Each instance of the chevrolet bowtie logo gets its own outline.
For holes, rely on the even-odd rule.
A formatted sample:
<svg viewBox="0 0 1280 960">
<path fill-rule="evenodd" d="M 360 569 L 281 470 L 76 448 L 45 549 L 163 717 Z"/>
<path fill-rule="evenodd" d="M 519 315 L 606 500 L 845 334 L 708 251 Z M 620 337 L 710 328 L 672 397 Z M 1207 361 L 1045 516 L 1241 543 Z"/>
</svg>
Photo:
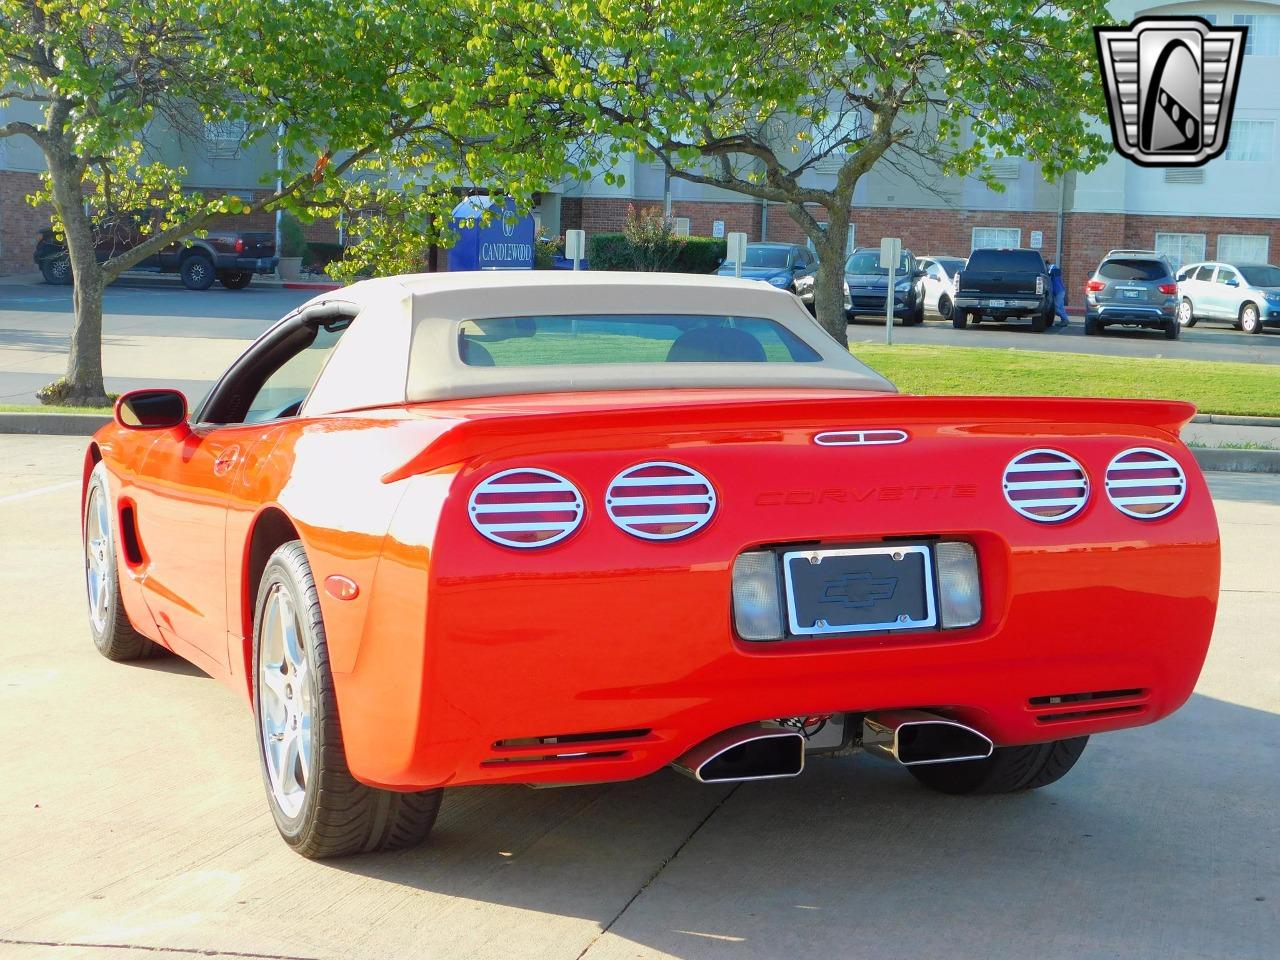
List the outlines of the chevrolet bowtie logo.
<svg viewBox="0 0 1280 960">
<path fill-rule="evenodd" d="M 849 573 L 838 579 L 826 581 L 821 603 L 839 603 L 847 608 L 858 609 L 873 606 L 876 602 L 893 599 L 899 578 L 873 578 L 869 572 Z"/>
</svg>

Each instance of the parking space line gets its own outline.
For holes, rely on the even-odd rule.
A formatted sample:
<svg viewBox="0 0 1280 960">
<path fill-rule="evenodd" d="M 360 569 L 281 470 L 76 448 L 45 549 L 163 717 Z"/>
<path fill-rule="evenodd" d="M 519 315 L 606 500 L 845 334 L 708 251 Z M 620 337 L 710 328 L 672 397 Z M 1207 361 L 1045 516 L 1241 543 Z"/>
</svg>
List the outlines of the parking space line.
<svg viewBox="0 0 1280 960">
<path fill-rule="evenodd" d="M 10 503 L 21 501 L 46 494 L 71 488 L 79 485 L 81 481 L 77 480 L 71 480 L 53 484 L 16 494 L 0 497 L 0 506 Z"/>
</svg>

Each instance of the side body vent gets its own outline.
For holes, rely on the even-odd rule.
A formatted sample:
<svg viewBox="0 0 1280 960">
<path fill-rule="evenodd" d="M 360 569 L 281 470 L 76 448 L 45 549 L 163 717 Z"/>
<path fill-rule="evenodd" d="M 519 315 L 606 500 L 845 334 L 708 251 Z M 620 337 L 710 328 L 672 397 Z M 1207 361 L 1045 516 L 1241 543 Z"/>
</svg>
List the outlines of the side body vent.
<svg viewBox="0 0 1280 960">
<path fill-rule="evenodd" d="M 689 467 L 674 462 L 654 461 L 633 466 L 614 477 L 607 490 L 605 504 L 608 515 L 615 525 L 632 536 L 648 540 L 672 540 L 690 535 L 709 523 L 714 515 L 717 502 L 714 488 L 705 476 Z"/>
<path fill-rule="evenodd" d="M 1028 451 L 1013 459 L 1005 468 L 1002 484 L 1005 499 L 1015 511 L 1030 520 L 1045 523 L 1061 522 L 1077 514 L 1087 504 L 1089 493 L 1089 481 L 1083 467 L 1071 457 L 1059 451 L 1041 448 Z"/>
</svg>

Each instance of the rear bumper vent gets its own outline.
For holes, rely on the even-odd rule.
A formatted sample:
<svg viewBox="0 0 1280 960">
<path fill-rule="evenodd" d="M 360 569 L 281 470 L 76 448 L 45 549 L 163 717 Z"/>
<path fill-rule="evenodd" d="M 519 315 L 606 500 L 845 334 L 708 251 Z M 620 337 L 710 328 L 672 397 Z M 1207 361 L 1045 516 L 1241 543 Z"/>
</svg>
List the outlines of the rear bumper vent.
<svg viewBox="0 0 1280 960">
<path fill-rule="evenodd" d="M 651 730 L 644 728 L 624 730 L 587 732 L 503 739 L 495 741 L 492 746 L 497 755 L 482 761 L 482 766 L 494 766 L 508 764 L 547 764 L 629 758 L 631 748 L 649 745 Z"/>
<path fill-rule="evenodd" d="M 1027 702 L 1038 724 L 1049 724 L 1099 719 L 1144 713 L 1148 709 L 1147 698 L 1149 691 L 1143 688 L 1124 689 L 1032 697 Z"/>
</svg>

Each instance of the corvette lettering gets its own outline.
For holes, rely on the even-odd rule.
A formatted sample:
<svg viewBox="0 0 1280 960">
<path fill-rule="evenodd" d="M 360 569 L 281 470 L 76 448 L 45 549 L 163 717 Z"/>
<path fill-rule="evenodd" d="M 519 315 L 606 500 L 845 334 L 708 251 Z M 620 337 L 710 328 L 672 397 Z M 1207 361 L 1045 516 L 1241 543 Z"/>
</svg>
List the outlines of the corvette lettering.
<svg viewBox="0 0 1280 960">
<path fill-rule="evenodd" d="M 894 485 L 862 488 L 852 487 L 833 487 L 818 489 L 800 489 L 765 491 L 756 496 L 756 506 L 797 506 L 829 503 L 836 504 L 860 503 L 874 500 L 885 501 L 923 501 L 953 498 L 964 499 L 977 497 L 977 484 L 941 484 L 937 485 Z"/>
</svg>

